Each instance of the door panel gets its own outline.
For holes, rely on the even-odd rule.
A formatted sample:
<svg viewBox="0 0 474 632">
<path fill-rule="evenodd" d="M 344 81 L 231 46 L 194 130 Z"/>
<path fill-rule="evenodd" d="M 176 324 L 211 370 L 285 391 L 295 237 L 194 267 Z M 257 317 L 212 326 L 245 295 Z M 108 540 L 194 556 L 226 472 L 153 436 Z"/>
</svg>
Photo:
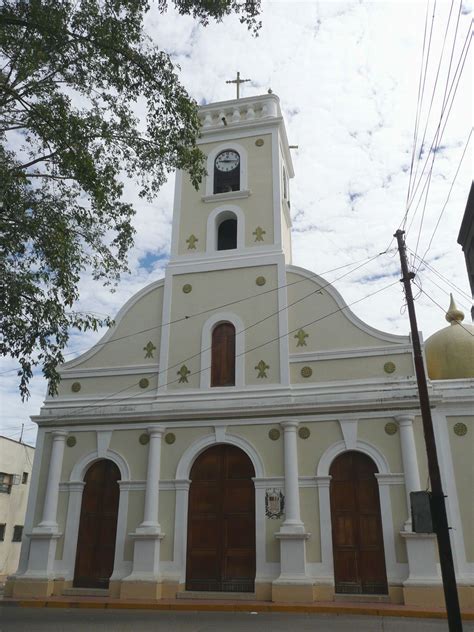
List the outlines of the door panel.
<svg viewBox="0 0 474 632">
<path fill-rule="evenodd" d="M 359 452 L 349 451 L 339 456 L 331 465 L 330 474 L 332 478 L 330 490 L 334 564 L 336 592 L 343 593 L 355 593 L 384 594 L 388 592 L 386 573 L 378 485 L 375 475 L 377 469 L 373 461 L 367 456 Z"/>
<path fill-rule="evenodd" d="M 251 479 L 255 474 L 252 464 L 244 452 L 234 446 L 220 445 L 208 449 L 196 460 L 191 471 L 191 482 L 189 498 L 188 528 L 187 569 L 186 590 L 200 590 L 238 592 L 253 592 L 255 575 L 255 498 L 254 485 Z"/>
<path fill-rule="evenodd" d="M 82 587 L 108 588 L 109 579 L 113 571 L 119 499 L 119 487 L 120 473 L 117 466 L 111 461 L 104 459 L 93 464 L 86 473 L 81 509 L 73 586 Z"/>
</svg>

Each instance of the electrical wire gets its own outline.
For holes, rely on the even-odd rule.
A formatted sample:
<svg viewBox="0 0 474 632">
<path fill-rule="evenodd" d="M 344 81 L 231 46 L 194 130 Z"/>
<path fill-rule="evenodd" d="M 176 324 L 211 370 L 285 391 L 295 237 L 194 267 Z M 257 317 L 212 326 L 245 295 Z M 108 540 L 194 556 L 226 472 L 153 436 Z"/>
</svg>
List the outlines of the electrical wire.
<svg viewBox="0 0 474 632">
<path fill-rule="evenodd" d="M 428 298 L 445 314 L 446 314 L 446 309 L 443 307 L 424 290 L 420 288 L 423 294 Z M 470 336 L 474 337 L 474 334 L 461 323 L 463 322 L 457 321 L 457 324 L 465 330 Z"/>
<path fill-rule="evenodd" d="M 417 254 L 416 259 L 420 260 L 426 268 L 434 273 L 439 279 L 458 292 L 465 298 L 470 301 L 472 297 L 468 295 L 465 291 L 443 275 L 429 263 L 418 255 Z M 407 247 L 410 253 L 414 255 L 413 251 Z"/>
</svg>

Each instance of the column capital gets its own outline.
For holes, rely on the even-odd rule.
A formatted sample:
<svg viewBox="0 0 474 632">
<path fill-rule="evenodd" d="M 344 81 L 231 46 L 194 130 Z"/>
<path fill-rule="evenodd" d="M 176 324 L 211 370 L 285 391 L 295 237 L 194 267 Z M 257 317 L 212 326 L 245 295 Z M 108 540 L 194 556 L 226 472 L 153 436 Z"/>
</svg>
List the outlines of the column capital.
<svg viewBox="0 0 474 632">
<path fill-rule="evenodd" d="M 55 430 L 51 432 L 52 437 L 54 441 L 65 441 L 67 436 L 68 436 L 68 432 L 63 430 Z"/>
<path fill-rule="evenodd" d="M 399 426 L 408 426 L 413 424 L 415 417 L 415 415 L 411 413 L 403 413 L 405 414 L 400 414 L 395 416 L 394 418 L 396 422 L 397 422 Z"/>
<path fill-rule="evenodd" d="M 299 422 L 296 420 L 287 420 L 286 421 L 282 421 L 279 425 L 286 431 L 296 431 L 297 427 L 299 426 Z"/>
<path fill-rule="evenodd" d="M 159 425 L 155 425 L 157 426 L 149 426 L 147 429 L 147 433 L 149 434 L 150 438 L 153 437 L 157 437 L 161 438 L 165 431 L 166 431 L 166 427 Z"/>
</svg>

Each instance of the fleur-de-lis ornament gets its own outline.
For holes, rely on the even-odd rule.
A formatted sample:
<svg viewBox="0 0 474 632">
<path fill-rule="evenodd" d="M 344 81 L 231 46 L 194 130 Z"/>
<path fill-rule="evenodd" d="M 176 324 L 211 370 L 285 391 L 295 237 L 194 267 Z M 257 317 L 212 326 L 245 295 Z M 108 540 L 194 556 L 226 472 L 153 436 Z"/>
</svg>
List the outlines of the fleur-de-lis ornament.
<svg viewBox="0 0 474 632">
<path fill-rule="evenodd" d="M 145 355 L 145 359 L 152 358 L 153 358 L 154 352 L 156 349 L 156 347 L 150 340 L 143 349 L 146 353 Z"/>
<path fill-rule="evenodd" d="M 260 360 L 258 364 L 255 366 L 255 370 L 257 370 L 258 374 L 257 373 L 257 378 L 267 378 L 267 371 L 270 367 L 262 360 Z"/>
<path fill-rule="evenodd" d="M 302 329 L 300 329 L 294 336 L 297 340 L 297 347 L 303 346 L 307 346 L 306 340 L 305 339 L 310 336 Z"/>
<path fill-rule="evenodd" d="M 188 239 L 186 239 L 186 243 L 188 244 L 188 249 L 196 249 L 196 243 L 200 240 L 193 234 L 192 233 Z"/>
<path fill-rule="evenodd" d="M 179 383 L 188 383 L 188 375 L 192 372 L 185 366 L 187 365 L 182 365 L 177 374 L 178 375 L 180 376 Z"/>
<path fill-rule="evenodd" d="M 262 227 L 258 226 L 252 234 L 255 236 L 255 242 L 264 241 L 264 239 L 263 235 L 267 234 L 266 233 L 266 232 Z"/>
</svg>

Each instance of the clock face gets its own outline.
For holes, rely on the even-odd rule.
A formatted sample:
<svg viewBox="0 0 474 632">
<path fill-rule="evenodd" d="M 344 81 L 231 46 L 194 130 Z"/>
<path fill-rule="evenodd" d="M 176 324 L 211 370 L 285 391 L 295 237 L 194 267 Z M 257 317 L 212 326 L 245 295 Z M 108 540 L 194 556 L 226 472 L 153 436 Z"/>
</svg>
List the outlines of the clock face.
<svg viewBox="0 0 474 632">
<path fill-rule="evenodd" d="M 228 172 L 233 170 L 238 167 L 240 160 L 239 155 L 236 151 L 228 150 L 220 153 L 217 157 L 215 161 L 215 165 L 218 170 L 224 172 Z"/>
</svg>

